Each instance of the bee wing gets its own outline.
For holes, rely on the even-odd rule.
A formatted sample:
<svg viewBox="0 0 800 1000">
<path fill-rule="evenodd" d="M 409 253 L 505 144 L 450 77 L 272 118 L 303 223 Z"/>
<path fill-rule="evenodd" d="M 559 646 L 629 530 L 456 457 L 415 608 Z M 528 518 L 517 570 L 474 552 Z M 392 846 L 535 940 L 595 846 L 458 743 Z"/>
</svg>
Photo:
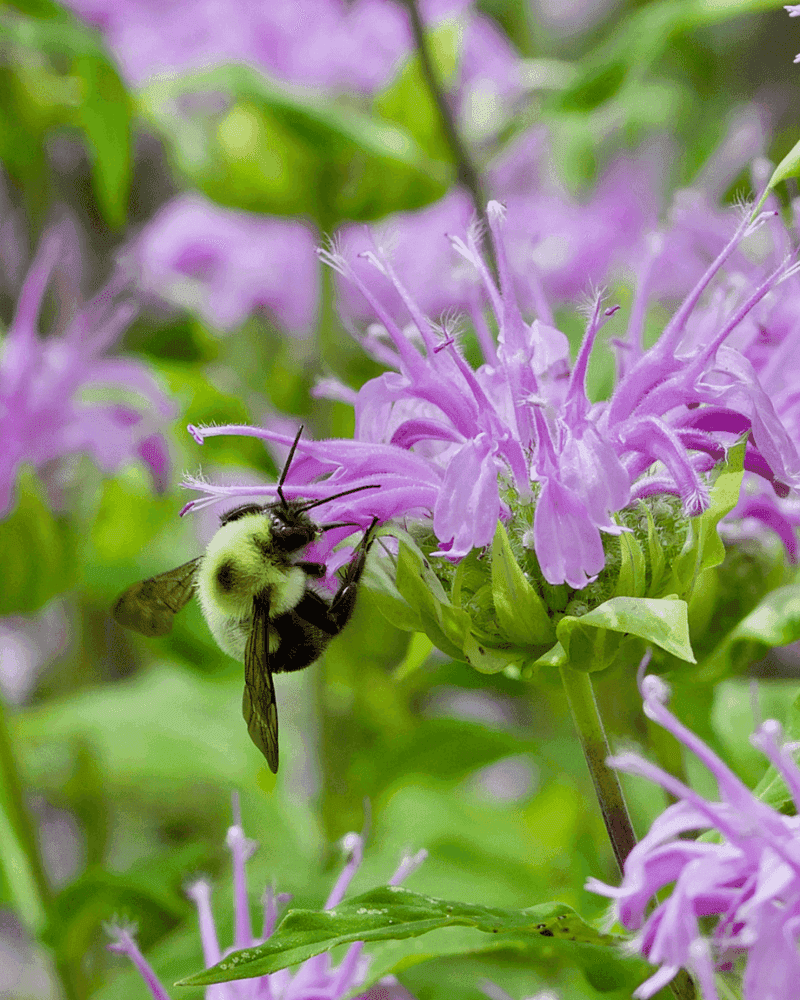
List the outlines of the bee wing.
<svg viewBox="0 0 800 1000">
<path fill-rule="evenodd" d="M 242 709 L 250 737 L 264 756 L 273 774 L 278 772 L 278 722 L 276 698 L 270 666 L 269 639 L 269 615 L 270 607 L 268 598 L 264 594 L 255 596 L 253 604 L 253 615 L 252 624 L 245 650 L 244 662 L 245 670 L 245 684 Z"/>
<path fill-rule="evenodd" d="M 123 592 L 112 607 L 112 615 L 119 624 L 147 636 L 160 636 L 171 632 L 174 616 L 184 607 L 192 596 L 195 576 L 202 560 L 201 556 L 169 571 L 136 583 Z"/>
</svg>

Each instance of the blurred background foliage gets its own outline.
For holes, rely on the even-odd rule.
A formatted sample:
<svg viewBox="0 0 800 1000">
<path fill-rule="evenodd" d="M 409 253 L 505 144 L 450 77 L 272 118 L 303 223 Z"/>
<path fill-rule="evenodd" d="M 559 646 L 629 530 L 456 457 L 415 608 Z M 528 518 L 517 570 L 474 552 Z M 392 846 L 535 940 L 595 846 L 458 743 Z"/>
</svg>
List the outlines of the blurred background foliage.
<svg viewBox="0 0 800 1000">
<path fill-rule="evenodd" d="M 332 278 L 319 272 L 311 335 L 290 335 L 267 307 L 222 330 L 200 311 L 147 300 L 119 349 L 145 359 L 177 406 L 166 429 L 174 473 L 160 496 L 139 464 L 105 476 L 86 458 L 76 459 L 56 507 L 31 469 L 19 481 L 15 507 L 0 525 L 0 658 L 11 742 L 41 841 L 51 899 L 47 916 L 21 907 L 12 838 L 0 849 L 0 994 L 22 998 L 58 996 L 57 971 L 67 969 L 77 997 L 140 998 L 146 994 L 138 976 L 105 951 L 104 921 L 135 919 L 141 945 L 166 983 L 202 966 L 194 915 L 181 887 L 197 871 L 213 876 L 221 941 L 231 941 L 230 868 L 223 844 L 233 790 L 240 792 L 245 831 L 261 845 L 250 865 L 251 892 L 271 883 L 304 906 L 321 905 L 340 865 L 335 841 L 349 830 L 368 828 L 367 852 L 353 892 L 386 882 L 404 850 L 425 847 L 431 854 L 408 887 L 440 897 L 520 908 L 556 898 L 595 918 L 601 903 L 582 889 L 587 875 L 614 880 L 612 859 L 558 681 L 543 674 L 534 684 L 476 674 L 385 623 L 364 587 L 354 621 L 312 670 L 277 680 L 284 762 L 276 780 L 248 739 L 240 715 L 242 668 L 217 650 L 196 607 L 188 607 L 164 641 L 122 633 L 107 611 L 125 585 L 193 558 L 211 532 L 213 518 L 180 519 L 179 470 L 202 468 L 212 478 L 274 480 L 277 459 L 252 438 L 219 438 L 197 450 L 186 424 L 303 421 L 314 437 L 352 434 L 352 407 L 311 395 L 316 378 L 333 376 L 354 390 L 382 370 L 357 347 L 336 315 Z M 38 240 L 59 213 L 68 212 L 82 234 L 82 295 L 101 288 L 123 252 L 169 200 L 183 191 L 200 192 L 221 206 L 302 220 L 316 242 L 345 222 L 378 220 L 434 203 L 456 184 L 457 168 L 412 53 L 372 93 L 298 86 L 235 60 L 131 82 L 97 24 L 49 0 L 21 0 L 0 5 L 0 160 L 3 166 L 1 321 L 8 326 L 22 276 Z M 485 0 L 476 8 L 511 43 L 524 84 L 513 100 L 461 101 L 458 122 L 482 171 L 536 125 L 549 129 L 552 168 L 575 197 L 585 196 L 613 158 L 666 135 L 674 155 L 664 165 L 666 191 L 691 183 L 703 171 L 740 108 L 756 102 L 768 121 L 765 153 L 776 163 L 797 140 L 794 53 L 800 46 L 782 9 L 761 0 L 564 3 L 559 0 Z M 552 985 L 565 1000 L 599 996 L 586 978 L 547 952 L 459 957 L 409 966 L 400 978 L 420 1000 L 477 997 L 486 978 L 517 998 Z M 745 740 L 753 724 L 744 672 L 785 634 L 717 650 L 705 686 L 686 678 L 677 709 L 753 783 L 764 768 Z M 720 569 L 739 581 L 731 629 L 773 586 L 790 581 L 778 554 L 770 565 L 740 554 Z M 610 671 L 598 680 L 610 733 L 647 743 L 633 678 Z M 464 32 L 457 18 L 433 26 L 428 37 L 443 82 L 456 86 Z M 635 825 L 641 831 L 664 805 L 660 792 L 632 780 L 628 787 Z M 763 713 L 784 719 L 797 684 L 788 679 L 768 686 Z M 744 166 L 720 194 L 727 199 L 750 182 Z M 558 315 L 567 333 L 581 336 L 576 316 L 566 308 Z M 592 368 L 597 396 L 608 374 Z"/>
</svg>

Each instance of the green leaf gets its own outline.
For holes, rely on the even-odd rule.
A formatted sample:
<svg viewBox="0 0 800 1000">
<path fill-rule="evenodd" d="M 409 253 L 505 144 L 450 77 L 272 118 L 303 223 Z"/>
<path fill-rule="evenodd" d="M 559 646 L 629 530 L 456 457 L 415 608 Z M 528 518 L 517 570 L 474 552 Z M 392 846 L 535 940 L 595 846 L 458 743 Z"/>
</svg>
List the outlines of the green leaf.
<svg viewBox="0 0 800 1000">
<path fill-rule="evenodd" d="M 380 778 L 382 787 L 390 787 L 395 782 L 401 784 L 409 773 L 427 776 L 425 778 L 455 782 L 500 759 L 535 750 L 537 745 L 533 738 L 523 738 L 511 732 L 490 728 L 483 723 L 451 718 L 427 718 L 410 732 L 404 733 L 384 745 L 380 762 Z"/>
<path fill-rule="evenodd" d="M 121 228 L 126 220 L 132 169 L 131 109 L 127 92 L 115 69 L 101 53 L 77 57 L 73 65 L 73 71 L 83 83 L 81 102 L 75 110 L 73 122 L 83 133 L 89 150 L 95 196 L 103 214 L 112 227 Z"/>
<path fill-rule="evenodd" d="M 646 514 L 648 525 L 648 553 L 651 577 L 648 597 L 661 597 L 660 589 L 665 570 L 666 562 L 662 544 L 657 531 L 652 513 L 645 503 L 640 503 L 640 507 Z"/>
<path fill-rule="evenodd" d="M 515 559 L 503 524 L 499 521 L 492 545 L 492 562 L 491 566 L 492 596 L 499 626 L 511 643 L 523 646 L 533 645 L 538 646 L 552 641 L 554 634 L 554 625 L 541 598 L 525 576 Z"/>
<path fill-rule="evenodd" d="M 85 957 L 97 935 L 98 929 L 104 922 L 136 918 L 141 924 L 145 933 L 144 948 L 185 917 L 188 908 L 175 892 L 168 893 L 158 881 L 151 880 L 151 884 L 137 884 L 135 877 L 102 870 L 98 867 L 88 869 L 58 894 L 51 911 L 50 922 L 44 941 L 55 949 L 61 958 L 79 962 Z M 200 860 L 200 848 L 195 845 L 193 851 L 196 858 Z M 191 862 L 188 855 L 185 859 L 187 864 Z"/>
<path fill-rule="evenodd" d="M 775 9 L 770 0 L 657 0 L 634 11 L 615 25 L 615 30 L 603 39 L 593 52 L 583 59 L 575 80 L 555 101 L 556 105 L 567 110 L 586 112 L 612 99 L 625 87 L 635 87 L 638 83 L 646 81 L 648 70 L 659 59 L 676 37 L 704 26 L 716 24 L 745 14 Z"/>
<path fill-rule="evenodd" d="M 422 622 L 418 613 L 401 594 L 397 587 L 394 576 L 390 569 L 393 560 L 385 559 L 373 559 L 368 562 L 365 579 L 374 601 L 380 612 L 392 625 L 405 631 L 424 634 Z"/>
<path fill-rule="evenodd" d="M 440 900 L 416 894 L 398 886 L 377 889 L 346 901 L 329 911 L 289 910 L 270 940 L 261 945 L 234 953 L 212 968 L 181 981 L 179 985 L 205 985 L 264 975 L 306 960 L 342 944 L 358 941 L 366 942 L 415 937 L 443 927 L 458 926 L 472 927 L 487 934 L 517 942 L 522 938 L 544 938 L 577 944 L 588 944 L 611 948 L 619 941 L 612 936 L 600 933 L 586 923 L 568 905 L 549 903 L 523 910 L 500 909 Z"/>
<path fill-rule="evenodd" d="M 695 662 L 690 643 L 686 602 L 675 599 L 659 599 L 615 597 L 580 617 L 566 616 L 559 622 L 556 630 L 566 658 L 564 662 L 575 669 L 593 671 L 605 669 L 616 657 L 621 641 L 625 636 L 634 636 L 649 644 L 656 645 L 682 660 Z"/>
<path fill-rule="evenodd" d="M 507 649 L 491 645 L 472 631 L 468 631 L 463 640 L 461 657 L 472 667 L 482 673 L 493 674 L 500 672 L 511 666 L 518 666 L 529 658 L 524 652 L 511 646 Z"/>
<path fill-rule="evenodd" d="M 43 197 L 46 191 L 48 167 L 43 145 L 54 130 L 65 128 L 81 132 L 92 164 L 92 181 L 99 207 L 109 225 L 120 229 L 126 220 L 132 168 L 131 103 L 122 80 L 102 46 L 98 34 L 80 22 L 59 16 L 41 20 L 5 10 L 0 15 L 0 156 L 14 179 L 33 197 Z"/>
<path fill-rule="evenodd" d="M 140 94 L 140 111 L 162 133 L 176 167 L 194 184 L 219 203 L 272 214 L 313 214 L 326 228 L 343 218 L 372 219 L 394 211 L 419 207 L 443 196 L 451 179 L 451 170 L 427 156 L 407 131 L 317 94 L 271 80 L 245 65 L 223 65 L 204 71 L 152 82 Z M 175 108 L 188 109 L 176 115 Z"/>
<path fill-rule="evenodd" d="M 725 462 L 717 474 L 710 492 L 710 505 L 702 515 L 690 519 L 691 530 L 684 549 L 674 563 L 673 570 L 676 591 L 682 595 L 691 595 L 703 571 L 721 564 L 725 558 L 725 549 L 717 530 L 718 522 L 738 504 L 744 470 L 744 460 L 747 435 L 728 450 Z"/>
<path fill-rule="evenodd" d="M 32 860 L 29 854 L 26 839 L 19 827 L 19 820 L 10 791 L 4 781 L 0 786 L 0 868 L 8 886 L 9 898 L 20 921 L 32 935 L 38 935 L 46 925 L 47 916 L 37 883 Z"/>
<path fill-rule="evenodd" d="M 798 141 L 780 162 L 775 169 L 760 200 L 753 210 L 753 218 L 758 213 L 771 191 L 775 189 L 778 184 L 791 178 L 800 176 L 800 141 Z"/>
<path fill-rule="evenodd" d="M 433 644 L 429 637 L 421 632 L 415 630 L 409 641 L 406 654 L 403 660 L 394 670 L 393 677 L 395 681 L 400 682 L 421 668 L 428 659 L 434 648 Z"/>
<path fill-rule="evenodd" d="M 359 995 L 366 991 L 386 975 L 401 973 L 405 970 L 421 963 L 450 956 L 480 955 L 509 949 L 526 954 L 536 947 L 541 951 L 549 948 L 548 944 L 540 940 L 532 941 L 521 937 L 515 941 L 507 935 L 489 935 L 477 929 L 468 927 L 449 927 L 431 931 L 421 937 L 377 942 L 370 948 L 370 960 L 366 980 L 358 987 Z"/>
<path fill-rule="evenodd" d="M 470 617 L 465 610 L 453 606 L 449 601 L 440 582 L 420 550 L 405 540 L 401 540 L 398 556 L 396 579 L 398 591 L 419 616 L 422 629 L 440 650 L 457 659 L 462 659 L 464 643 L 472 625 Z"/>
<path fill-rule="evenodd" d="M 241 681 L 238 671 L 227 680 L 211 680 L 174 665 L 163 665 L 117 683 L 78 691 L 68 697 L 56 699 L 18 711 L 12 721 L 12 731 L 25 751 L 25 761 L 32 783 L 48 786 L 48 779 L 58 778 L 71 742 L 78 738 L 97 752 L 109 790 L 127 796 L 160 796 L 164 788 L 216 784 L 227 787 L 233 782 L 245 782 L 258 764 L 241 723 Z"/>
<path fill-rule="evenodd" d="M 76 580 L 76 561 L 67 524 L 53 515 L 44 497 L 44 490 L 32 472 L 24 470 L 17 484 L 18 502 L 13 512 L 0 523 L 0 564 L 3 568 L 5 585 L 0 590 L 0 615 L 27 614 L 35 612 L 56 595 L 69 589 Z"/>
<path fill-rule="evenodd" d="M 404 128 L 427 154 L 438 161 L 452 162 L 450 147 L 443 133 L 440 113 L 430 94 L 430 90 L 422 70 L 419 55 L 415 54 L 406 63 L 390 84 L 374 99 L 373 108 L 379 116 Z M 428 46 L 438 79 L 446 91 L 456 76 L 463 46 L 463 28 L 458 20 L 444 22 L 427 33 Z"/>
<path fill-rule="evenodd" d="M 763 658 L 770 649 L 786 645 L 800 639 L 800 589 L 795 585 L 777 588 L 770 593 L 730 631 L 716 648 L 702 663 L 696 674 L 697 681 L 701 683 L 714 682 L 733 673 L 742 672 L 752 663 Z"/>
<path fill-rule="evenodd" d="M 646 561 L 641 547 L 632 533 L 624 532 L 619 537 L 621 558 L 619 574 L 614 595 L 622 597 L 629 596 L 637 598 L 645 596 L 646 570 Z"/>
</svg>

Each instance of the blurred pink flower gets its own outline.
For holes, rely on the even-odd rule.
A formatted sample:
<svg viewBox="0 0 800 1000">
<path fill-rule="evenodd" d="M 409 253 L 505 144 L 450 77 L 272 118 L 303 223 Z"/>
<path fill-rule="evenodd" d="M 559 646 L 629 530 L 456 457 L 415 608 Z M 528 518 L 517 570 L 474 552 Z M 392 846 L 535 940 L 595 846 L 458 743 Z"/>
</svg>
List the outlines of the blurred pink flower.
<svg viewBox="0 0 800 1000">
<path fill-rule="evenodd" d="M 238 326 L 256 310 L 267 309 L 287 332 L 309 333 L 316 319 L 320 290 L 319 266 L 315 252 L 317 237 L 311 228 L 302 222 L 263 216 L 235 209 L 224 208 L 193 192 L 176 197 L 162 208 L 142 232 L 133 250 L 142 290 L 195 312 L 211 325 L 226 331 Z"/>
<path fill-rule="evenodd" d="M 285 82 L 320 87 L 329 90 L 371 94 L 387 83 L 413 46 L 406 12 L 391 0 L 180 0 L 67 0 L 68 6 L 102 31 L 127 80 L 137 86 L 154 79 L 229 62 L 245 62 Z M 422 14 L 429 26 L 468 8 L 470 0 L 422 0 Z"/>
<path fill-rule="evenodd" d="M 88 453 L 103 472 L 113 472 L 133 461 L 144 461 L 158 490 L 166 489 L 169 473 L 169 453 L 161 429 L 176 410 L 142 362 L 106 354 L 136 314 L 136 306 L 122 295 L 122 284 L 113 281 L 94 300 L 75 312 L 64 328 L 42 337 L 38 327 L 42 302 L 59 258 L 74 252 L 69 225 L 65 222 L 45 234 L 21 290 L 15 316 L 0 347 L 0 518 L 10 511 L 21 466 L 28 463 L 51 485 L 56 484 L 56 472 L 68 455 Z"/>
</svg>

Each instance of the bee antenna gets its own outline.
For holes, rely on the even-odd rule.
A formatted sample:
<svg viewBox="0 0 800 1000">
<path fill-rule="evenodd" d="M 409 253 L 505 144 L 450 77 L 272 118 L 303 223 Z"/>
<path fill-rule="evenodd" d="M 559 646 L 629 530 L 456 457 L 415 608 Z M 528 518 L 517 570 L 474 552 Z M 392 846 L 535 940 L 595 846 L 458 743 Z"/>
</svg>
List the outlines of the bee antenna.
<svg viewBox="0 0 800 1000">
<path fill-rule="evenodd" d="M 352 526 L 357 528 L 362 526 L 357 522 L 333 522 L 320 525 L 317 525 L 318 529 L 323 532 L 337 528 Z"/>
<path fill-rule="evenodd" d="M 277 493 L 284 508 L 288 508 L 288 505 L 282 489 L 289 469 L 296 451 L 298 443 L 304 429 L 304 425 L 300 425 L 299 429 L 291 447 L 287 459 L 283 468 L 277 488 Z"/>
<path fill-rule="evenodd" d="M 369 489 L 380 488 L 380 484 L 368 484 L 344 491 L 309 503 L 299 509 L 303 512 L 307 511 L 315 507 L 333 500 L 358 492 Z M 282 499 L 282 494 L 279 493 Z"/>
</svg>

